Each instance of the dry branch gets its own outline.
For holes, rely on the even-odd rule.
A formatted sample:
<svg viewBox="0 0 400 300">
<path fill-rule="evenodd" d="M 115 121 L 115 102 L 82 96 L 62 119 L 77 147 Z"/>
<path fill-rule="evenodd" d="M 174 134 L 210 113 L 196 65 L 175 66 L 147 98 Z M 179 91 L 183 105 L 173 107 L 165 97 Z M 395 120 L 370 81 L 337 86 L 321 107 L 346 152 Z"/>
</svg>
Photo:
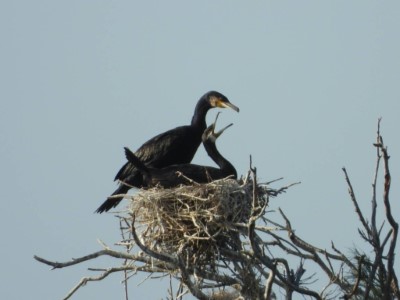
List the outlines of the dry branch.
<svg viewBox="0 0 400 300">
<path fill-rule="evenodd" d="M 126 211 L 118 214 L 122 241 L 115 243 L 125 251 L 115 251 L 104 245 L 103 250 L 65 262 L 54 262 L 35 256 L 39 262 L 49 265 L 54 269 L 67 267 L 103 256 L 110 256 L 124 261 L 121 265 L 105 269 L 89 269 L 101 273 L 97 276 L 83 277 L 67 295 L 66 300 L 87 282 L 101 280 L 115 272 L 124 272 L 124 283 L 139 271 L 149 273 L 149 278 L 156 274 L 176 279 L 180 284 L 175 299 L 181 299 L 188 291 L 198 299 L 273 299 L 277 288 L 290 300 L 295 293 L 315 299 L 341 298 L 348 299 L 366 299 L 380 292 L 382 299 L 400 298 L 398 283 L 394 267 L 395 250 L 398 232 L 398 227 L 391 210 L 389 195 L 391 180 L 389 169 L 389 156 L 380 133 L 378 123 L 377 151 L 377 161 L 373 183 L 371 223 L 361 210 L 347 171 L 343 168 L 351 199 L 362 228 L 358 231 L 370 245 L 376 256 L 372 259 L 363 254 L 351 256 L 346 255 L 332 244 L 332 252 L 304 240 L 294 229 L 293 222 L 279 207 L 278 214 L 271 211 L 271 198 L 278 196 L 294 184 L 275 189 L 269 186 L 277 180 L 262 184 L 257 181 L 256 170 L 252 165 L 245 179 L 239 181 L 227 178 L 206 184 L 195 184 L 168 189 L 156 187 L 148 190 L 139 190 L 137 194 L 130 196 L 130 204 Z M 376 215 L 378 203 L 376 193 L 379 165 L 382 160 L 384 165 L 384 187 L 383 204 L 385 208 L 385 217 L 391 227 L 386 233 L 384 225 L 377 230 Z M 304 279 L 306 261 L 317 266 L 326 284 L 322 291 L 313 290 L 307 285 L 313 277 L 309 275 Z M 288 260 L 289 256 L 299 261 L 298 268 L 292 268 Z M 171 285 L 169 295 L 170 300 L 174 298 Z M 278 217 L 280 221 L 272 220 Z"/>
</svg>

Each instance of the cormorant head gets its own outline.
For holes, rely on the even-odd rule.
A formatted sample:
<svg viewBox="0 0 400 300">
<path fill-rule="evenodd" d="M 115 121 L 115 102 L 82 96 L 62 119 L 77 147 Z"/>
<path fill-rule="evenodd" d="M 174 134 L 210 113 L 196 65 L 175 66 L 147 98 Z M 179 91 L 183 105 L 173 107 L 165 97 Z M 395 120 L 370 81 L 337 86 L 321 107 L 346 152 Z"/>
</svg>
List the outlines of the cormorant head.
<svg viewBox="0 0 400 300">
<path fill-rule="evenodd" d="M 209 126 L 204 132 L 202 136 L 202 141 L 205 142 L 206 140 L 210 140 L 211 142 L 215 143 L 216 139 L 228 128 L 234 124 L 232 123 L 226 126 L 222 129 L 217 132 L 215 132 L 216 123 L 220 112 L 218 112 L 215 119 L 214 123 Z"/>
<path fill-rule="evenodd" d="M 239 112 L 239 108 L 230 102 L 227 97 L 220 93 L 215 91 L 210 91 L 203 96 L 212 108 L 216 107 L 223 108 L 230 108 L 236 111 L 237 112 Z"/>
</svg>

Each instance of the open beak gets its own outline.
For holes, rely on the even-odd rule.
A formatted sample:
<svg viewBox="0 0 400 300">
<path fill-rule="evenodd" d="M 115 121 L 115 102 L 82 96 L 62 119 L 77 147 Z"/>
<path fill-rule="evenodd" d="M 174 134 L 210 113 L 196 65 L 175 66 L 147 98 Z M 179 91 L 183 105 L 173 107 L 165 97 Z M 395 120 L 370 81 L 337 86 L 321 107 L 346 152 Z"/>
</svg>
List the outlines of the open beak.
<svg viewBox="0 0 400 300">
<path fill-rule="evenodd" d="M 232 123 L 228 125 L 224 127 L 224 128 L 217 132 L 213 132 L 213 135 L 217 138 L 228 128 L 234 124 Z"/>
<path fill-rule="evenodd" d="M 212 134 L 216 139 L 228 128 L 234 124 L 232 123 L 226 126 L 222 129 L 217 132 L 215 132 L 216 123 L 219 116 L 220 112 L 218 112 L 215 119 L 214 123 L 212 125 Z"/>
</svg>

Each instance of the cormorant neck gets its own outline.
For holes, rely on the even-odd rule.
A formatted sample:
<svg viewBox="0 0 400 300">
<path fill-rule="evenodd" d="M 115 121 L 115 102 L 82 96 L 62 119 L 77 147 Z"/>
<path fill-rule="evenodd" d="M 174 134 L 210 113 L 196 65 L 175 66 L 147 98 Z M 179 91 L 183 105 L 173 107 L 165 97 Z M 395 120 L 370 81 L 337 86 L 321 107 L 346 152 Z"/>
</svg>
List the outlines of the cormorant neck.
<svg viewBox="0 0 400 300">
<path fill-rule="evenodd" d="M 194 127 L 202 132 L 206 129 L 206 115 L 209 109 L 211 108 L 208 102 L 203 98 L 201 98 L 196 105 L 193 117 L 192 116 L 191 126 Z"/>
<path fill-rule="evenodd" d="M 204 146 L 207 153 L 212 159 L 220 168 L 222 172 L 227 173 L 227 176 L 231 174 L 235 176 L 235 179 L 237 177 L 237 173 L 235 168 L 228 160 L 223 157 L 217 149 L 215 143 L 214 143 L 209 140 L 204 141 Z"/>
</svg>

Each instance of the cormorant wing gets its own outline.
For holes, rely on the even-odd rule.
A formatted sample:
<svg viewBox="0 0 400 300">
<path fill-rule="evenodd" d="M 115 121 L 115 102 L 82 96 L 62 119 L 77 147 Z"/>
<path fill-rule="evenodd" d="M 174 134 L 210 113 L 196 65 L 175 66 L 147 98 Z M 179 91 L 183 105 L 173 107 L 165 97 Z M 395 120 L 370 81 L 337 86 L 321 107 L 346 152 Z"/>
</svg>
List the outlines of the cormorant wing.
<svg viewBox="0 0 400 300">
<path fill-rule="evenodd" d="M 200 138 L 196 138 L 196 135 L 190 126 L 180 126 L 160 134 L 152 138 L 143 144 L 135 153 L 136 157 L 147 166 L 158 168 L 166 167 L 166 166 L 174 164 L 189 163 L 192 159 L 201 142 Z M 127 162 L 116 175 L 115 180 L 125 180 L 127 176 L 131 176 L 136 168 L 132 164 Z"/>
</svg>

